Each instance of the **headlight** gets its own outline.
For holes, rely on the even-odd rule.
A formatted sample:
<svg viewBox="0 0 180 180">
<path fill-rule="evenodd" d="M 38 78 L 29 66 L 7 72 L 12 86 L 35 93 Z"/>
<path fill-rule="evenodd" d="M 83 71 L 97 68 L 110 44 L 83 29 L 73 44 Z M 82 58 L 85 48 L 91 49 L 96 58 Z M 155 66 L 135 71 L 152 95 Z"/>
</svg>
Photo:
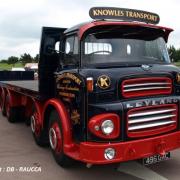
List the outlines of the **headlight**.
<svg viewBox="0 0 180 180">
<path fill-rule="evenodd" d="M 180 73 L 177 73 L 176 75 L 176 79 L 177 83 L 180 83 Z"/>
<path fill-rule="evenodd" d="M 103 114 L 99 114 L 94 116 L 89 120 L 88 124 L 88 128 L 91 133 L 97 137 L 104 139 L 114 139 L 118 137 L 119 137 L 120 133 L 120 119 L 118 115 L 113 113 L 105 113 Z"/>
<path fill-rule="evenodd" d="M 114 123 L 110 120 L 106 120 L 102 122 L 104 123 L 101 124 L 101 129 L 104 134 L 108 135 L 112 133 L 114 129 Z"/>
</svg>

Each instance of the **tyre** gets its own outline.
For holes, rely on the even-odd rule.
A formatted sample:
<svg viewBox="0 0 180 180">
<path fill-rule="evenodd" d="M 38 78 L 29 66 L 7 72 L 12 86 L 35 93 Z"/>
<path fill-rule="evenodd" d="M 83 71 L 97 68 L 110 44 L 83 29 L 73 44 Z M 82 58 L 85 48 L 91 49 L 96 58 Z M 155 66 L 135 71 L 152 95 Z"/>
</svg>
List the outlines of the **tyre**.
<svg viewBox="0 0 180 180">
<path fill-rule="evenodd" d="M 47 131 L 43 130 L 42 130 L 40 121 L 38 113 L 35 107 L 33 107 L 33 113 L 30 119 L 31 130 L 33 135 L 34 141 L 35 139 L 36 144 L 42 147 L 45 147 L 49 145 L 48 136 L 48 135 Z"/>
<path fill-rule="evenodd" d="M 1 110 L 2 115 L 5 117 L 6 115 L 6 110 L 4 105 Z"/>
<path fill-rule="evenodd" d="M 49 142 L 52 153 L 57 163 L 62 167 L 66 168 L 70 167 L 74 164 L 74 160 L 65 155 L 63 151 L 63 139 L 62 128 L 61 121 L 57 112 L 56 111 L 52 111 L 50 115 L 48 133 L 49 131 Z"/>
<path fill-rule="evenodd" d="M 7 118 L 10 123 L 13 123 L 22 121 L 22 116 L 21 118 L 22 113 L 21 111 L 21 107 L 11 107 L 10 104 L 9 96 L 7 95 L 5 99 L 4 112 L 5 115 L 6 113 Z"/>
<path fill-rule="evenodd" d="M 2 110 L 3 104 L 3 95 L 1 87 L 0 88 L 0 110 Z"/>
<path fill-rule="evenodd" d="M 4 91 L 2 90 L 1 89 L 0 102 L 0 106 L 1 112 L 3 116 L 6 116 L 6 111 L 4 103 L 5 95 Z"/>
</svg>

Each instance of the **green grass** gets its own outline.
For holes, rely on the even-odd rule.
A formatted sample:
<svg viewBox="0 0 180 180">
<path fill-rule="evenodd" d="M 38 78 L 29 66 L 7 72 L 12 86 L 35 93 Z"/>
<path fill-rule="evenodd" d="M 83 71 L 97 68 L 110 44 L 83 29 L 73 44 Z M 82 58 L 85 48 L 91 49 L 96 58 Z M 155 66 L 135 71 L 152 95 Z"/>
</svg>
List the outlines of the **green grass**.
<svg viewBox="0 0 180 180">
<path fill-rule="evenodd" d="M 11 70 L 12 68 L 13 67 L 22 67 L 24 66 L 20 63 L 17 63 L 13 66 L 14 65 L 10 65 L 6 63 L 1 63 L 0 61 L 0 70 Z M 180 59 L 179 61 L 174 63 L 176 66 L 180 67 Z"/>
<path fill-rule="evenodd" d="M 13 66 L 14 65 L 10 65 L 6 63 L 0 63 L 0 70 L 11 70 L 12 68 L 13 67 L 22 67 L 24 66 L 20 63 L 17 63 Z"/>
<path fill-rule="evenodd" d="M 179 67 L 180 67 L 180 61 L 176 62 L 174 64 Z"/>
</svg>

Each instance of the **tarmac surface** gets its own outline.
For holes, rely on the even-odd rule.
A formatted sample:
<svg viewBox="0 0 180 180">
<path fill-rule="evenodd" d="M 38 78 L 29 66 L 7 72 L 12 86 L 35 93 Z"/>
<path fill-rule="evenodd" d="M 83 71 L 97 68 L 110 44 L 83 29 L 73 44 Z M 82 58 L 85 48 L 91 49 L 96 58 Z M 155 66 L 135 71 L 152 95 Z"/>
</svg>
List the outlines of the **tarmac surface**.
<svg viewBox="0 0 180 180">
<path fill-rule="evenodd" d="M 34 141 L 31 132 L 30 127 L 28 127 L 23 123 L 10 124 L 6 119 L 0 115 L 0 180 L 32 180 L 36 179 L 41 180 L 51 180 L 49 179 L 58 180 L 90 180 L 95 179 L 102 180 L 111 180 L 109 179 L 118 180 L 136 180 L 140 179 L 153 180 L 180 180 L 180 150 L 173 151 L 171 154 L 172 159 L 160 163 L 145 167 L 135 161 L 126 163 L 122 163 L 117 165 L 113 165 L 93 166 L 90 169 L 86 168 L 85 164 L 79 163 L 69 169 L 64 169 L 57 165 L 52 156 L 51 152 L 49 148 L 42 148 L 37 146 Z"/>
</svg>

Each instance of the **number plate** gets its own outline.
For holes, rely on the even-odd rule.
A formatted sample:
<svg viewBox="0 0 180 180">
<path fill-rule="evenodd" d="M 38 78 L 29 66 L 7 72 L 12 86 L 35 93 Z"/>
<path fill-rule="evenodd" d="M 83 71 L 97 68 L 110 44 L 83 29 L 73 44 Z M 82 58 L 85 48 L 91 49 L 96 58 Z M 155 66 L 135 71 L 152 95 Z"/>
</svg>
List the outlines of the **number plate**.
<svg viewBox="0 0 180 180">
<path fill-rule="evenodd" d="M 158 155 L 151 156 L 146 158 L 143 158 L 143 164 L 146 165 L 154 164 L 158 162 L 164 161 L 170 159 L 170 152 L 166 152 L 168 153 L 164 153 L 166 154 L 162 156 L 158 154 Z"/>
</svg>

